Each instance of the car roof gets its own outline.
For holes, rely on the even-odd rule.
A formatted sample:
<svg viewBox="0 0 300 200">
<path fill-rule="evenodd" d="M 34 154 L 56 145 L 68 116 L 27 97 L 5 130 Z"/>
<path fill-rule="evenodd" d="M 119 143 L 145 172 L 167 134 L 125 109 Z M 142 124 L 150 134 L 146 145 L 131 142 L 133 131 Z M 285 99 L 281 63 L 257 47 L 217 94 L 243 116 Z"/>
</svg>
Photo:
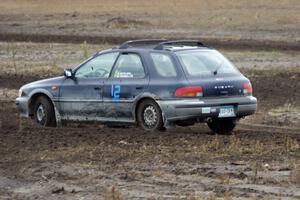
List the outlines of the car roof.
<svg viewBox="0 0 300 200">
<path fill-rule="evenodd" d="M 123 43 L 119 46 L 114 48 L 114 49 L 125 50 L 129 50 L 127 49 L 138 51 L 142 50 L 147 51 L 154 51 L 152 50 L 159 51 L 171 51 L 171 52 L 187 50 L 196 49 L 212 49 L 206 45 L 202 42 L 197 40 L 175 40 L 155 39 L 146 39 L 144 40 L 137 40 L 127 41 Z"/>
</svg>

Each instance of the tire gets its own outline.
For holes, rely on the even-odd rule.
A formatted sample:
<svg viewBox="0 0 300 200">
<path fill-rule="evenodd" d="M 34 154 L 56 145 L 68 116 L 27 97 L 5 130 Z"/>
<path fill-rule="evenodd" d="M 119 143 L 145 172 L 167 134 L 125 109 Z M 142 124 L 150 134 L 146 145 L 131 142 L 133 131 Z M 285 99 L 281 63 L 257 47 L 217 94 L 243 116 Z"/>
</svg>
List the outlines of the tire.
<svg viewBox="0 0 300 200">
<path fill-rule="evenodd" d="M 231 134 L 232 130 L 235 128 L 236 124 L 236 120 L 231 118 L 225 118 L 223 119 L 213 119 L 212 122 L 208 122 L 207 124 L 210 129 L 215 133 L 220 134 L 227 135 Z"/>
<path fill-rule="evenodd" d="M 162 113 L 159 107 L 155 101 L 148 99 L 146 100 L 144 100 L 139 104 L 137 112 L 137 121 L 139 126 L 143 129 L 147 131 L 153 131 L 157 130 L 164 131 L 165 129 L 163 125 Z"/>
<path fill-rule="evenodd" d="M 49 99 L 43 96 L 39 96 L 36 100 L 34 108 L 34 120 L 40 125 L 45 126 L 52 127 L 56 126 L 56 121 L 54 108 L 52 104 L 53 103 L 49 101 Z"/>
</svg>

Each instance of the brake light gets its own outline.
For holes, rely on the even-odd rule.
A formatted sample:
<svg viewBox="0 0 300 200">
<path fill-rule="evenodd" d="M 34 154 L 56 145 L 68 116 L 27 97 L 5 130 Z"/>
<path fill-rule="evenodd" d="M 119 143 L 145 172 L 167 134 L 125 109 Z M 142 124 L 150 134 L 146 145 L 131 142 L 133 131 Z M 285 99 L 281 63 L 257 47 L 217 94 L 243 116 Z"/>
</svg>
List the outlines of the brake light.
<svg viewBox="0 0 300 200">
<path fill-rule="evenodd" d="M 194 86 L 190 87 L 183 87 L 176 89 L 175 94 L 176 97 L 202 97 L 203 95 L 203 91 L 202 87 L 198 86 Z"/>
<path fill-rule="evenodd" d="M 253 90 L 251 84 L 249 83 L 244 83 L 243 86 L 243 93 L 246 95 L 252 95 Z"/>
</svg>

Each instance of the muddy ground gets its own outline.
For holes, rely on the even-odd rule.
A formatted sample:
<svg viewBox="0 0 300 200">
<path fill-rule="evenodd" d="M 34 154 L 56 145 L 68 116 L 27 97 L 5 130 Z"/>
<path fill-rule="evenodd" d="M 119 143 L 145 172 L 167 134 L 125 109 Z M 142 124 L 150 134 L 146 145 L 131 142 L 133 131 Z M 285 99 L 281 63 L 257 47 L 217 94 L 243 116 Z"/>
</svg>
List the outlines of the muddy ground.
<svg viewBox="0 0 300 200">
<path fill-rule="evenodd" d="M 0 199 L 171 199 L 300 199 L 300 189 L 300 45 L 300 4 L 298 0 L 262 1 L 218 0 L 214 1 L 196 0 L 154 0 L 150 1 L 138 0 L 125 1 L 111 0 L 65 1 L 55 0 L 51 1 L 13 0 L 0 2 Z M 123 128 L 109 128 L 98 123 L 88 124 L 70 123 L 61 128 L 45 128 L 37 126 L 29 120 L 19 118 L 14 102 L 20 86 L 31 81 L 62 74 L 62 68 L 72 68 L 84 60 L 84 53 L 91 55 L 97 51 L 108 48 L 125 40 L 139 38 L 194 38 L 204 40 L 209 46 L 218 47 L 252 82 L 255 96 L 259 99 L 258 110 L 256 114 L 241 121 L 231 136 L 213 135 L 203 123 L 187 128 L 178 127 L 162 132 L 147 133 L 135 127 Z"/>
<path fill-rule="evenodd" d="M 62 68 L 73 67 L 84 59 L 82 44 L 15 43 L 2 42 L 0 46 L 0 96 L 0 199 L 171 199 L 291 199 L 300 198 L 300 92 L 299 52 L 295 51 L 285 51 L 273 50 L 269 51 L 237 50 L 221 49 L 253 83 L 254 95 L 258 98 L 259 106 L 257 114 L 241 121 L 231 136 L 213 135 L 204 124 L 185 128 L 177 127 L 164 132 L 147 133 L 135 127 L 125 128 L 109 128 L 100 124 L 84 124 L 70 123 L 61 128 L 44 128 L 37 126 L 29 120 L 19 118 L 14 103 L 14 99 L 20 86 L 28 82 L 42 78 L 54 76 L 62 73 Z M 89 54 L 113 45 L 88 45 Z M 15 59 L 12 58 L 12 49 L 16 49 Z"/>
<path fill-rule="evenodd" d="M 300 198 L 299 186 L 300 171 L 299 167 L 300 139 L 299 130 L 270 129 L 264 130 L 260 128 L 239 126 L 232 136 L 213 136 L 206 127 L 196 126 L 189 128 L 178 128 L 163 132 L 146 133 L 136 128 L 122 129 L 107 128 L 100 125 L 83 125 L 73 124 L 63 128 L 50 129 L 38 127 L 26 121 L 20 121 L 11 103 L 1 103 L 5 109 L 1 111 L 2 129 L 0 144 L 1 157 L 0 174 L 0 191 L 1 199 L 114 199 L 127 199 L 206 199 L 210 198 L 271 199 L 279 198 L 283 199 Z"/>
</svg>

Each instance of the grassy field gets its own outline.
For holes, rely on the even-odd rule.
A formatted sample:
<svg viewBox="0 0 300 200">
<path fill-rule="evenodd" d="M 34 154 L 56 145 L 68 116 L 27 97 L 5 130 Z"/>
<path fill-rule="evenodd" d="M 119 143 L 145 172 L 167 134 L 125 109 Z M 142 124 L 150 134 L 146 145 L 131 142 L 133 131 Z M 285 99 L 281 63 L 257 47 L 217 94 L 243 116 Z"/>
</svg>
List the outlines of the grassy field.
<svg viewBox="0 0 300 200">
<path fill-rule="evenodd" d="M 263 1 L 257 0 L 251 1 L 229 0 L 231 1 L 220 0 L 209 2 L 202 0 L 190 0 L 186 1 L 168 0 L 162 1 L 156 0 L 150 1 L 142 0 L 120 1 L 113 0 L 109 1 L 88 0 L 83 2 L 78 0 L 70 1 L 45 1 L 14 0 L 10 1 L 0 1 L 0 8 L 1 17 L 0 22 L 0 33 L 5 34 L 13 33 L 24 34 L 52 34 L 75 35 L 100 35 L 108 37 L 112 36 L 153 37 L 189 37 L 206 38 L 243 40 L 247 39 L 292 42 L 296 42 L 300 40 L 299 36 L 300 18 L 300 3 L 296 0 L 285 0 L 279 1 L 267 0 Z"/>
</svg>

